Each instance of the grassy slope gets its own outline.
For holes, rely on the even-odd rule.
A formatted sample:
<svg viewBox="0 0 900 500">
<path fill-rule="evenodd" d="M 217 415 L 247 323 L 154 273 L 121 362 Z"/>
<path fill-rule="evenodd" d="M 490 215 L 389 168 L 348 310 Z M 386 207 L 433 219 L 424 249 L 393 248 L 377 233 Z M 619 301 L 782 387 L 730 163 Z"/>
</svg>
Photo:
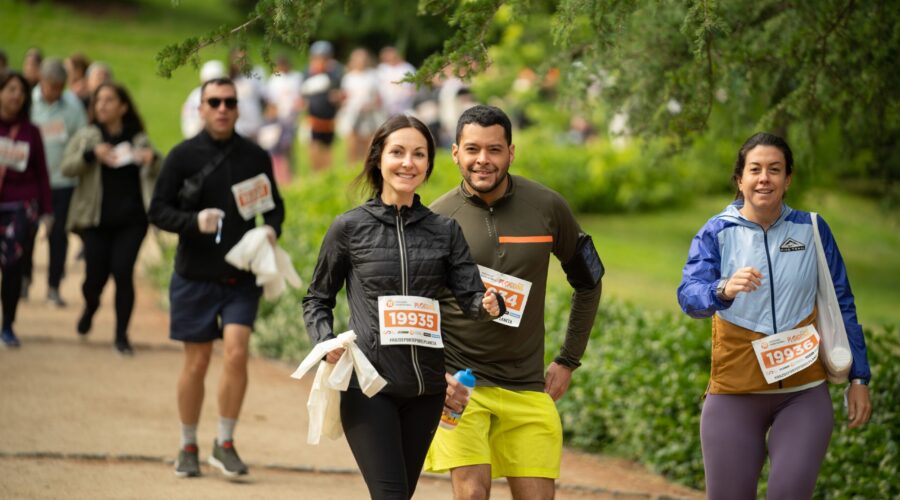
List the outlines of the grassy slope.
<svg viewBox="0 0 900 500">
<path fill-rule="evenodd" d="M 180 3 L 178 7 L 173 7 L 171 0 L 147 0 L 128 2 L 92 2 L 96 4 L 115 4 L 104 9 L 76 7 L 71 4 L 58 5 L 46 2 L 35 5 L 7 0 L 0 0 L 0 43 L 8 55 L 11 67 L 19 69 L 25 50 L 32 46 L 40 47 L 46 56 L 64 57 L 79 50 L 91 59 L 104 61 L 112 66 L 115 78 L 129 89 L 148 128 L 149 135 L 157 146 L 165 152 L 181 140 L 179 116 L 181 106 L 190 90 L 198 84 L 198 71 L 191 67 L 181 68 L 168 80 L 156 75 L 155 55 L 162 47 L 224 24 L 234 23 L 240 18 L 230 7 L 231 3 L 212 0 L 193 0 Z M 202 52 L 202 60 L 218 58 L 224 61 L 226 49 L 218 47 Z"/>
</svg>

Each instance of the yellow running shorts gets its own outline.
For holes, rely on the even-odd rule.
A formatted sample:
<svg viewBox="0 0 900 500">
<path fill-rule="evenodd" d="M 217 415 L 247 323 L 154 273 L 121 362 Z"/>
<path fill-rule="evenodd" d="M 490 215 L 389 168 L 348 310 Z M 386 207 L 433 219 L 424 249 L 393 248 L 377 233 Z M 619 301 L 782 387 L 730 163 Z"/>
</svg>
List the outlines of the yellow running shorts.
<svg viewBox="0 0 900 500">
<path fill-rule="evenodd" d="M 560 418 L 554 402 L 547 393 L 532 391 L 512 391 L 496 387 L 476 387 L 456 429 L 450 430 L 439 427 L 427 455 L 424 467 L 426 471 L 439 473 L 463 466 L 490 464 L 492 477 L 539 477 L 555 479 L 559 477 L 562 448 L 562 428 Z"/>
</svg>

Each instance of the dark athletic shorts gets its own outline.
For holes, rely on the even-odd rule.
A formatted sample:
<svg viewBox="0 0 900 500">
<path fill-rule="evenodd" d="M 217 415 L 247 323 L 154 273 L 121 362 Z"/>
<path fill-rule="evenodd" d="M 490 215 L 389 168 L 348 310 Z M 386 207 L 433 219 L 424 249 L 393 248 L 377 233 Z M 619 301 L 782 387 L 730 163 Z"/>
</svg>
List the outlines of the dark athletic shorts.
<svg viewBox="0 0 900 500">
<path fill-rule="evenodd" d="M 335 132 L 312 132 L 311 135 L 312 140 L 328 146 L 332 145 L 335 139 Z"/>
<path fill-rule="evenodd" d="M 214 281 L 193 280 L 182 277 L 177 273 L 173 273 L 169 290 L 170 308 L 170 339 L 187 342 L 210 342 L 223 337 L 223 327 L 227 324 L 238 324 L 253 327 L 257 312 L 262 289 L 251 282 L 244 284 L 230 285 Z"/>
</svg>

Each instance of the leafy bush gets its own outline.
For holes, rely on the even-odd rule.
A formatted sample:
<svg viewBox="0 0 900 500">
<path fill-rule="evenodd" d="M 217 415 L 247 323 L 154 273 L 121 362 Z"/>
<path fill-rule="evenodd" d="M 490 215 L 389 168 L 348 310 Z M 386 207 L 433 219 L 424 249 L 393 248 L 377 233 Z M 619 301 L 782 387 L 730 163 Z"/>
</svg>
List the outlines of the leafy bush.
<svg viewBox="0 0 900 500">
<path fill-rule="evenodd" d="M 695 488 L 704 488 L 704 476 L 699 434 L 699 419 L 710 366 L 710 324 L 678 314 L 642 310 L 626 303 L 604 299 L 581 367 L 574 372 L 570 390 L 558 404 L 568 444 L 590 451 L 616 454 L 639 461 L 674 480 Z M 873 417 L 863 429 L 847 429 L 843 399 L 844 386 L 831 386 L 836 423 L 829 450 L 818 479 L 815 498 L 896 498 L 900 493 L 900 402 L 900 353 L 896 339 L 897 329 L 890 326 L 882 332 L 866 331 L 873 376 L 872 395 Z M 562 289 L 549 290 L 547 308 L 547 363 L 561 346 L 569 302 L 569 291 Z M 765 495 L 768 466 L 760 481 L 760 495 Z"/>
<path fill-rule="evenodd" d="M 900 498 L 900 398 L 900 344 L 896 338 L 900 330 L 895 326 L 890 326 L 879 332 L 866 331 L 868 355 L 872 371 L 872 383 L 870 390 L 873 409 L 872 418 L 866 426 L 856 429 L 847 429 L 846 409 L 843 402 L 844 386 L 834 386 L 830 388 L 835 411 L 835 426 L 827 456 L 820 472 L 815 497 L 824 499 L 839 498 L 867 499 L 876 498 Z"/>
<path fill-rule="evenodd" d="M 570 391 L 558 403 L 567 443 L 589 451 L 610 453 L 637 460 L 678 481 L 693 487 L 703 487 L 703 469 L 699 437 L 699 420 L 701 401 L 708 380 L 710 343 L 709 322 L 695 320 L 672 313 L 643 311 L 627 303 L 604 299 L 580 368 L 574 372 Z M 569 304 L 568 291 L 552 290 L 547 302 L 548 330 L 546 350 L 549 362 L 561 346 Z"/>
</svg>

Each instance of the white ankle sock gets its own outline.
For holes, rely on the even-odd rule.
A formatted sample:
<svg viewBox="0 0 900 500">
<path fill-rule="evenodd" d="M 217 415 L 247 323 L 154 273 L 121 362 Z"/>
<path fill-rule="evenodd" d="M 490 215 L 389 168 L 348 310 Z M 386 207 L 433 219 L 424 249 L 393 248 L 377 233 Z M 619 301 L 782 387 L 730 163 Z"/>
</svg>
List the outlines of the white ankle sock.
<svg viewBox="0 0 900 500">
<path fill-rule="evenodd" d="M 224 442 L 233 440 L 233 435 L 237 420 L 223 417 L 219 417 L 217 442 L 221 445 Z"/>
<path fill-rule="evenodd" d="M 181 440 L 181 444 L 182 448 L 188 445 L 192 444 L 196 445 L 197 441 L 197 425 L 190 425 L 182 424 Z"/>
</svg>

